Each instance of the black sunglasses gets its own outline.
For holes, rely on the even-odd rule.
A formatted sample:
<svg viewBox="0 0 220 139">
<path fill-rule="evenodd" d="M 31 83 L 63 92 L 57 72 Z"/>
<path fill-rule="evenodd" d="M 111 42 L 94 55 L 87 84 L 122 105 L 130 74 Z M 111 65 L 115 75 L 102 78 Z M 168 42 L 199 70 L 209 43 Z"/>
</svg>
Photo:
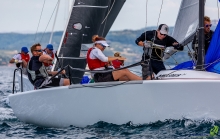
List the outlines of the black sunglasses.
<svg viewBox="0 0 220 139">
<path fill-rule="evenodd" d="M 160 35 L 166 36 L 168 35 L 164 34 L 160 33 Z"/>
<path fill-rule="evenodd" d="M 211 27 L 213 25 L 211 24 L 206 24 L 205 27 Z"/>
<path fill-rule="evenodd" d="M 42 50 L 41 50 L 35 50 L 33 51 L 42 52 Z"/>
</svg>

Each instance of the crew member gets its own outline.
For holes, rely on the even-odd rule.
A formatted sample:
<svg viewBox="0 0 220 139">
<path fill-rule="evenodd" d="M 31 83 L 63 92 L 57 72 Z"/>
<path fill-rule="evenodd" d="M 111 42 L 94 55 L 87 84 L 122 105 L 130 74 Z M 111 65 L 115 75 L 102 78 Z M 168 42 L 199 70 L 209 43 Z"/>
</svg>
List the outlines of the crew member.
<svg viewBox="0 0 220 139">
<path fill-rule="evenodd" d="M 145 51 L 142 56 L 142 75 L 143 79 L 151 79 L 151 71 L 152 71 L 156 74 L 158 74 L 161 70 L 165 70 L 166 69 L 164 65 L 162 60 L 163 56 L 163 53 L 165 48 L 158 47 L 148 48 L 145 47 L 145 44 L 148 44 L 148 42 L 144 43 L 144 41 L 149 41 L 153 43 L 151 44 L 155 44 L 160 45 L 165 47 L 174 46 L 174 48 L 179 49 L 177 50 L 182 50 L 183 48 L 174 38 L 168 35 L 169 28 L 168 27 L 166 24 L 160 24 L 157 30 L 147 31 L 146 32 L 141 34 L 142 35 L 135 40 L 136 44 L 144 48 L 142 49 Z"/>
<path fill-rule="evenodd" d="M 70 83 L 69 79 L 59 78 L 54 78 L 51 80 L 49 79 L 48 74 L 56 75 L 59 72 L 55 71 L 47 71 L 43 63 L 52 63 L 53 60 L 54 59 L 47 55 L 43 55 L 41 48 L 41 46 L 38 42 L 37 44 L 34 44 L 31 48 L 31 52 L 33 56 L 31 58 L 28 64 L 27 69 L 28 73 L 28 77 L 30 81 L 34 86 L 34 87 L 38 89 L 41 88 L 45 88 L 59 86 L 63 86 L 70 85 Z M 65 70 L 60 73 L 65 74 Z"/>
<path fill-rule="evenodd" d="M 48 44 L 46 48 L 43 50 L 43 54 L 49 55 L 52 59 L 54 59 L 56 51 L 54 51 L 53 46 L 52 44 Z M 53 63 L 44 63 L 44 66 L 48 69 L 46 70 L 51 70 L 53 65 Z"/>
<path fill-rule="evenodd" d="M 22 69 L 23 73 L 23 74 L 27 74 L 26 68 L 27 66 L 28 61 L 29 63 L 30 57 L 28 53 L 29 52 L 27 47 L 22 47 L 21 50 L 21 52 L 13 56 L 13 58 L 8 62 L 13 63 L 15 63 L 17 68 L 21 67 L 23 70 Z"/>
<path fill-rule="evenodd" d="M 92 38 L 92 39 L 94 43 L 93 47 L 91 47 L 88 51 L 87 55 L 87 59 L 88 65 L 90 70 L 105 70 L 107 65 L 108 65 L 108 62 L 110 62 L 114 60 L 125 60 L 125 58 L 121 57 L 106 57 L 103 53 L 106 47 L 109 47 L 108 43 L 106 42 L 105 38 L 101 37 L 97 36 L 99 35 L 94 35 Z M 132 73 L 127 69 L 123 69 L 123 70 L 114 71 L 104 72 L 105 73 L 100 72 L 100 73 L 98 72 L 93 75 L 95 82 L 101 82 L 116 81 L 120 80 L 121 81 L 136 80 L 140 80 L 142 79 L 138 76 Z"/>
</svg>

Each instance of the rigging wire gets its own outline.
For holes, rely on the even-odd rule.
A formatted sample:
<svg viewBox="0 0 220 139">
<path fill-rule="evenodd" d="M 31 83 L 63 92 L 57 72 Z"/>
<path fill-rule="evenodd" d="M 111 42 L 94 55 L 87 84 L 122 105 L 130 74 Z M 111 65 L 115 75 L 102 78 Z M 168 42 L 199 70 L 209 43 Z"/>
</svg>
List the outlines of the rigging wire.
<svg viewBox="0 0 220 139">
<path fill-rule="evenodd" d="M 35 35 L 34 42 L 35 42 L 38 30 L 41 19 L 44 7 L 45 3 L 46 0 L 44 0 L 43 6 L 41 12 L 40 17 L 37 28 Z"/>
<path fill-rule="evenodd" d="M 103 29 L 102 33 L 102 37 L 103 35 L 105 30 L 106 24 L 107 22 L 104 21 L 107 21 L 108 15 L 109 15 L 111 11 L 114 6 L 115 2 L 115 0 L 114 0 L 112 5 L 109 10 L 106 16 L 103 20 L 101 24 L 102 24 L 105 22 Z"/>
<path fill-rule="evenodd" d="M 146 0 L 146 23 L 145 23 L 145 27 L 147 31 L 147 22 L 148 21 L 147 18 L 148 17 L 147 14 L 149 13 L 147 11 L 148 10 L 148 0 Z M 146 31 L 145 31 L 145 40 L 146 40 Z M 145 56 L 144 56 L 144 62 L 146 59 L 145 59 Z M 145 47 L 144 45 L 143 47 Z M 146 49 L 146 48 L 143 48 Z M 144 51 L 145 54 L 145 51 Z M 150 48 L 150 49 L 152 49 Z M 144 54 L 144 55 L 146 55 Z"/>
<path fill-rule="evenodd" d="M 60 0 L 58 0 L 56 5 L 50 18 L 44 31 L 40 40 L 40 42 L 41 42 L 44 35 L 50 22 L 53 15 L 58 5 L 59 1 Z"/>
<path fill-rule="evenodd" d="M 158 19 L 157 24 L 157 28 L 159 23 L 159 22 L 162 9 L 163 5 L 163 0 L 162 1 L 161 6 Z M 154 43 L 156 35 L 156 32 L 154 38 L 153 43 Z"/>
<path fill-rule="evenodd" d="M 114 5 L 115 1 L 115 0 L 114 1 L 111 7 L 106 16 L 102 22 L 101 24 L 103 24 L 107 18 L 111 11 Z"/>
</svg>

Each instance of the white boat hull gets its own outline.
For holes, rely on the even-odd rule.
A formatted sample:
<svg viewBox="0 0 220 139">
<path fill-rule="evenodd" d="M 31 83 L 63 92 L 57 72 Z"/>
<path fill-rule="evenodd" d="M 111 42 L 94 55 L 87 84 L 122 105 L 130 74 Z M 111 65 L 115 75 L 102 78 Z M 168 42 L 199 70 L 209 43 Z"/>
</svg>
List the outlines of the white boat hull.
<svg viewBox="0 0 220 139">
<path fill-rule="evenodd" d="M 206 73 L 210 75 L 209 79 L 192 79 L 158 80 L 123 82 L 116 82 L 98 83 L 83 85 L 72 85 L 68 87 L 60 87 L 36 90 L 9 95 L 10 104 L 15 114 L 21 121 L 47 127 L 67 127 L 71 125 L 82 127 L 96 123 L 99 121 L 103 121 L 120 125 L 131 121 L 133 124 L 142 124 L 160 120 L 162 121 L 166 119 L 182 119 L 183 117 L 193 119 L 209 118 L 214 119 L 220 119 L 220 100 L 219 102 L 220 94 L 219 92 L 220 88 L 220 79 L 218 74 L 210 73 Z M 184 71 L 184 74 L 191 73 L 191 71 Z M 164 74 L 168 72 L 166 71 L 161 73 Z M 177 74 L 182 72 L 178 71 Z"/>
<path fill-rule="evenodd" d="M 22 76 L 23 84 L 23 89 L 24 93 L 26 91 L 34 90 L 34 87 L 29 80 L 27 75 L 23 74 Z M 18 80 L 20 89 L 21 91 L 21 74 L 20 73 L 16 73 L 16 77 Z"/>
</svg>

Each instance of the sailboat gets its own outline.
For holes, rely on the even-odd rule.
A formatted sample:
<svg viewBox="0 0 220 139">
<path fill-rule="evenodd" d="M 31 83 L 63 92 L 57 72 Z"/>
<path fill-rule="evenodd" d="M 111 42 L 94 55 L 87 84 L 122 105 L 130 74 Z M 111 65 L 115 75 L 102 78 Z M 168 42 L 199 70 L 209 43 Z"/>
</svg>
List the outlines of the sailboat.
<svg viewBox="0 0 220 139">
<path fill-rule="evenodd" d="M 102 121 L 115 124 L 124 124 L 131 121 L 134 124 L 141 124 L 168 119 L 181 119 L 182 117 L 193 119 L 205 118 L 220 119 L 220 110 L 217 106 L 220 104 L 219 100 L 220 94 L 217 90 L 220 90 L 220 74 L 210 72 L 194 70 L 165 70 L 167 71 L 162 71 L 156 76 L 156 80 L 132 81 L 123 81 L 83 84 L 72 84 L 69 86 L 59 87 L 29 91 L 9 95 L 10 106 L 11 106 L 15 114 L 20 120 L 24 122 L 46 127 L 67 127 L 71 125 L 82 127 Z M 190 9 L 194 11 L 196 6 L 199 12 L 195 12 L 197 17 L 199 16 L 199 27 L 203 27 L 204 7 L 204 0 L 183 0 L 180 8 L 179 15 L 180 15 Z M 194 33 L 192 25 L 190 30 L 184 29 L 188 35 L 181 37 L 184 41 Z M 181 23 L 178 19 L 174 30 L 177 30 Z M 79 5 L 75 2 L 74 7 L 89 7 L 84 5 Z M 84 64 L 78 64 L 83 67 L 85 66 L 84 59 L 80 61 Z M 188 28 L 195 20 L 194 20 L 188 24 Z M 63 53 L 66 48 L 60 48 Z M 65 40 L 66 32 L 63 36 L 63 40 Z M 79 51 L 77 51 L 76 56 L 79 56 Z M 82 76 L 81 70 L 78 75 Z M 67 28 L 72 28 L 69 24 Z M 62 57 L 62 52 L 58 55 Z M 203 45 L 200 43 L 201 50 Z M 116 0 L 123 3 L 124 1 Z M 76 25 L 80 28 L 82 26 Z M 74 48 L 78 50 L 79 48 Z"/>
</svg>

